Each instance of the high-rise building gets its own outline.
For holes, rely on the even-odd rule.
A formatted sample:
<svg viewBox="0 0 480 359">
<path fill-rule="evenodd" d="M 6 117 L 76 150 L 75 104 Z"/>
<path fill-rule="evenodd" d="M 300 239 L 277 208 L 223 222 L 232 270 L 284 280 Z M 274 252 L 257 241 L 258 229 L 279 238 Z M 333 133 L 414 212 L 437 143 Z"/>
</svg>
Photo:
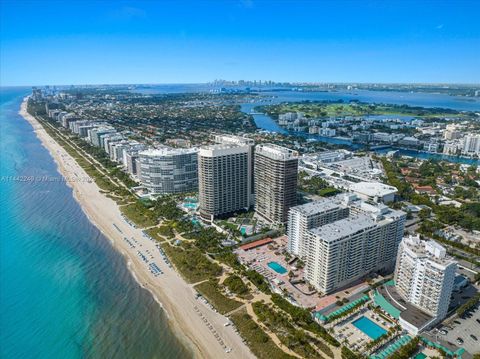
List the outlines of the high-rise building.
<svg viewBox="0 0 480 359">
<path fill-rule="evenodd" d="M 198 159 L 199 201 L 199 208 L 201 217 L 205 220 L 212 221 L 214 218 L 223 216 L 233 212 L 249 208 L 251 195 L 249 191 L 251 182 L 249 176 L 249 172 L 250 164 L 249 159 L 250 145 L 226 144 L 217 144 L 204 147 L 199 150 Z"/>
<path fill-rule="evenodd" d="M 123 163 L 123 155 L 124 151 L 128 149 L 130 147 L 129 142 L 128 140 L 124 139 L 123 140 L 116 142 L 110 142 L 109 145 L 109 149 L 110 159 L 113 161 L 124 164 Z"/>
<path fill-rule="evenodd" d="M 422 241 L 418 235 L 405 237 L 400 244 L 395 271 L 395 289 L 405 301 L 419 308 L 433 317 L 430 321 L 424 324 L 431 326 L 445 318 L 448 311 L 451 296 L 455 279 L 455 274 L 457 266 L 455 261 L 447 257 L 445 248 L 433 240 Z M 401 324 L 412 332 L 416 332 L 424 328 L 410 328 L 411 325 L 405 320 Z"/>
<path fill-rule="evenodd" d="M 464 139 L 463 145 L 462 154 L 469 155 L 479 155 L 480 153 L 480 135 L 466 135 Z"/>
<path fill-rule="evenodd" d="M 254 140 L 246 137 L 230 135 L 226 134 L 220 135 L 214 135 L 214 141 L 219 144 L 230 144 L 244 146 L 249 146 L 248 157 L 248 164 L 247 175 L 249 179 L 248 192 L 250 193 L 249 206 L 253 206 L 255 200 L 254 175 L 254 158 L 255 144 Z"/>
<path fill-rule="evenodd" d="M 289 209 L 297 204 L 297 188 L 298 162 L 299 156 L 298 152 L 287 148 L 272 144 L 256 145 L 255 152 L 254 172 L 255 182 L 255 211 L 261 217 L 274 224 L 285 224 L 288 219 L 288 213 Z"/>
<path fill-rule="evenodd" d="M 443 153 L 449 155 L 457 155 L 460 147 L 460 143 L 457 141 L 446 141 L 443 148 Z"/>
<path fill-rule="evenodd" d="M 91 143 L 95 146 L 99 147 L 103 147 L 103 140 L 102 136 L 106 135 L 107 134 L 116 133 L 116 131 L 113 127 L 109 126 L 99 126 L 88 130 L 88 136 Z"/>
<path fill-rule="evenodd" d="M 349 213 L 349 208 L 341 200 L 339 196 L 336 200 L 326 201 L 317 201 L 298 206 L 292 207 L 289 212 L 288 217 L 287 236 L 288 234 L 288 244 L 287 248 L 288 252 L 301 258 L 305 258 L 304 241 L 307 230 L 321 226 L 348 217 Z"/>
<path fill-rule="evenodd" d="M 145 186 L 150 193 L 159 194 L 169 194 L 196 191 L 198 187 L 197 156 L 197 149 L 175 149 L 165 148 L 163 149 L 152 149 L 139 152 L 138 158 L 139 168 L 139 175 L 142 185 Z"/>
<path fill-rule="evenodd" d="M 121 134 L 117 133 L 110 133 L 101 136 L 102 142 L 102 147 L 106 153 L 110 155 L 111 148 L 110 144 L 115 143 L 117 143 L 124 140 L 124 138 Z"/>
<path fill-rule="evenodd" d="M 289 246 L 293 251 L 298 250 L 299 255 L 306 261 L 305 274 L 305 279 L 318 290 L 327 294 L 351 284 L 355 281 L 373 273 L 385 273 L 393 271 L 398 247 L 402 238 L 406 216 L 404 212 L 391 209 L 383 204 L 371 204 L 359 199 L 356 195 L 348 194 L 326 199 L 310 204 L 311 212 L 307 215 L 299 215 L 300 219 L 295 219 L 299 209 L 291 209 L 292 229 L 289 222 Z M 310 225 L 306 218 L 310 217 Z"/>
<path fill-rule="evenodd" d="M 137 165 L 138 155 L 139 151 L 135 150 L 127 150 L 125 154 L 125 166 L 128 173 L 132 175 L 136 175 L 138 174 Z"/>
</svg>

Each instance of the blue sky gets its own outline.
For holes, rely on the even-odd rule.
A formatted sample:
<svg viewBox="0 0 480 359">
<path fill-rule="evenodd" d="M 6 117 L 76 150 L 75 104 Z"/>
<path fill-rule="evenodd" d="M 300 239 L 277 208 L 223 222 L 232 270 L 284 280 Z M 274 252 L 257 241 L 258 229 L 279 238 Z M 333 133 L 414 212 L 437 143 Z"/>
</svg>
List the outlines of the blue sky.
<svg viewBox="0 0 480 359">
<path fill-rule="evenodd" d="M 211 81 L 215 79 L 256 79 L 280 81 L 336 82 L 435 82 L 480 83 L 480 0 L 430 1 L 361 1 L 258 1 L 254 0 L 234 1 L 93 1 L 1 0 L 0 85 L 15 85 L 129 83 L 191 83 Z"/>
</svg>

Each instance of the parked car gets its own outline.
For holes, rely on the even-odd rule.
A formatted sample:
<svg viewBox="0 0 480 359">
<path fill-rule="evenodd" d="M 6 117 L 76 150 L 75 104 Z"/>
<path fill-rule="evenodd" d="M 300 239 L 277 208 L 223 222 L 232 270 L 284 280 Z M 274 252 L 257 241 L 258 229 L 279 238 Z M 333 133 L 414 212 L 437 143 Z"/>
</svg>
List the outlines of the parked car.
<svg viewBox="0 0 480 359">
<path fill-rule="evenodd" d="M 473 340 L 478 341 L 478 339 L 475 335 L 471 334 L 470 336 Z"/>
<path fill-rule="evenodd" d="M 441 329 L 439 332 L 441 333 L 439 334 L 446 335 L 448 334 L 448 331 L 445 329 Z"/>
<path fill-rule="evenodd" d="M 465 341 L 461 338 L 459 336 L 456 340 L 456 341 L 458 345 L 462 345 L 464 342 Z"/>
</svg>

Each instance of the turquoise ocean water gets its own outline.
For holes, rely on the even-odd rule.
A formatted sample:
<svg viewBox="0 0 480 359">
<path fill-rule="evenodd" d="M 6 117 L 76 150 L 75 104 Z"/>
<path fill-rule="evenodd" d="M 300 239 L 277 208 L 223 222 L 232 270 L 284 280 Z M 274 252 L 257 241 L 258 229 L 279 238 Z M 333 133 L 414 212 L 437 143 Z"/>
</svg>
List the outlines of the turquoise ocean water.
<svg viewBox="0 0 480 359">
<path fill-rule="evenodd" d="M 61 181 L 53 160 L 35 135 L 31 126 L 17 114 L 22 98 L 29 93 L 28 89 L 15 89 L 1 88 L 0 93 L 0 271 L 0 358 L 9 358 L 187 358 L 192 356 L 173 334 L 163 311 L 150 294 L 138 285 L 128 270 L 124 258 L 112 248 L 109 241 L 90 223 L 73 197 L 71 188 Z M 29 177 L 42 177 L 50 180 L 35 180 Z"/>
</svg>

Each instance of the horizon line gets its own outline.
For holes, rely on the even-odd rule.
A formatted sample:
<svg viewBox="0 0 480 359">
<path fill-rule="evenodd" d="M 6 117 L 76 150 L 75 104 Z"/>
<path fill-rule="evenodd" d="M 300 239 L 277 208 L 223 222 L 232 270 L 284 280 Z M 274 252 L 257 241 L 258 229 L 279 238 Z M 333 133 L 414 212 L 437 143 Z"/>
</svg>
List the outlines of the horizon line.
<svg viewBox="0 0 480 359">
<path fill-rule="evenodd" d="M 207 82 L 167 82 L 163 83 L 159 82 L 145 83 L 98 83 L 54 84 L 39 84 L 17 85 L 0 85 L 0 88 L 25 87 L 34 87 L 57 86 L 65 87 L 66 86 L 121 86 L 146 85 L 150 86 L 161 85 L 208 85 L 212 84 L 216 81 L 235 82 L 243 81 L 250 82 L 255 81 L 265 83 L 263 82 L 271 81 L 275 84 L 306 85 L 386 85 L 415 85 L 419 86 L 421 85 L 436 86 L 447 85 L 480 86 L 480 83 L 470 82 L 365 82 L 359 81 L 343 82 L 301 81 L 294 82 L 288 81 L 260 80 L 229 80 L 219 79 Z"/>
</svg>

